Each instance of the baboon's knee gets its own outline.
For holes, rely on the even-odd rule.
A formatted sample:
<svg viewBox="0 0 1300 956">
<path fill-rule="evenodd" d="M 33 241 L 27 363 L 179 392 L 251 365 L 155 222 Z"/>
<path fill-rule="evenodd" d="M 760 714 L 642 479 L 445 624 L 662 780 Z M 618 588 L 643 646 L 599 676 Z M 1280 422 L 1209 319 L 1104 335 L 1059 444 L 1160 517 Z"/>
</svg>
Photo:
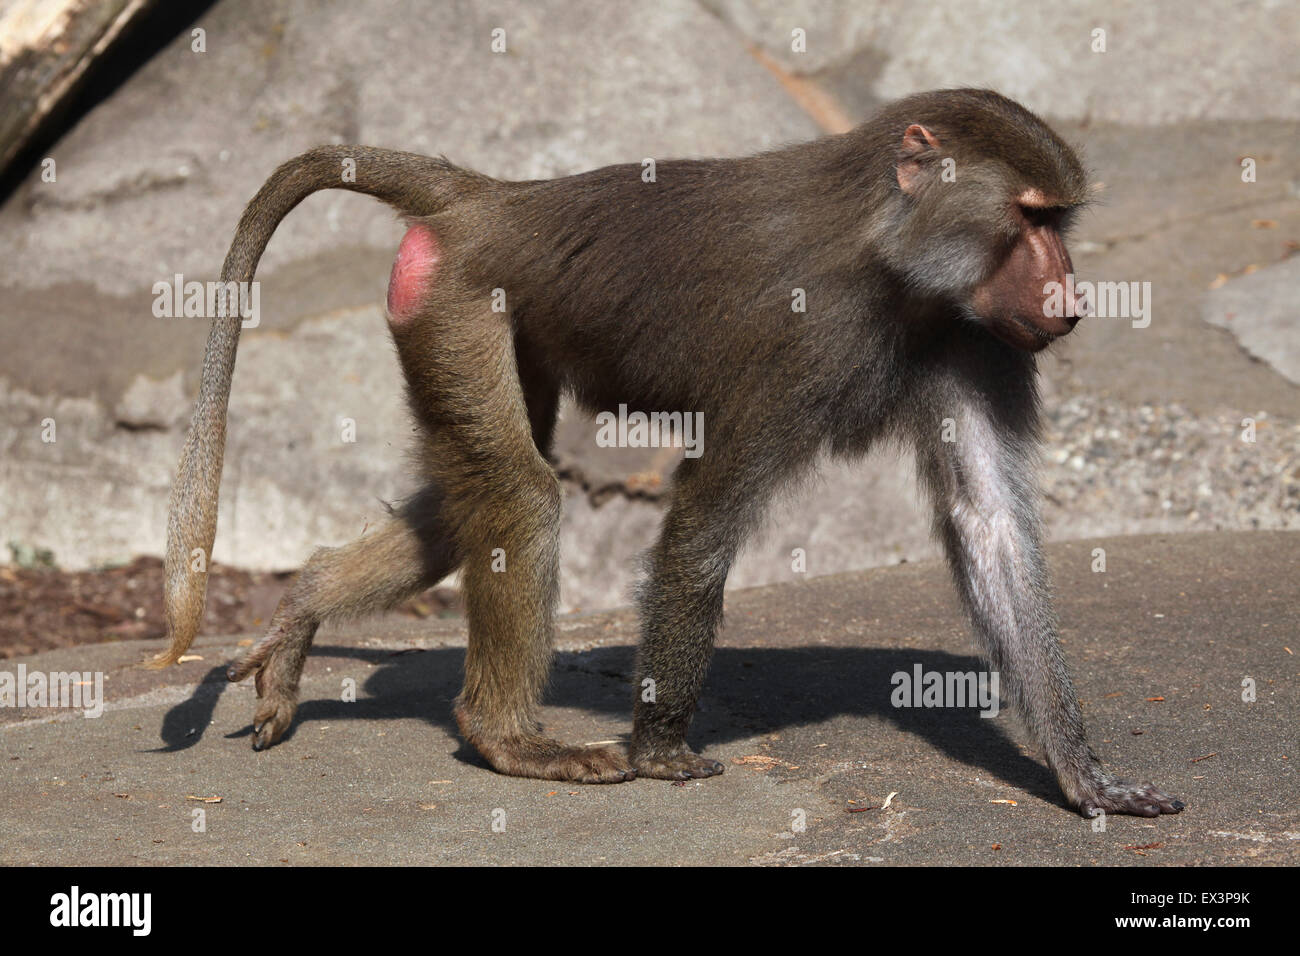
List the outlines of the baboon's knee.
<svg viewBox="0 0 1300 956">
<path fill-rule="evenodd" d="M 539 526 L 545 529 L 557 528 L 561 519 L 563 507 L 563 494 L 558 477 L 547 467 L 540 470 L 533 480 L 534 484 L 529 493 L 530 508 Z"/>
<path fill-rule="evenodd" d="M 563 495 L 558 478 L 549 467 L 539 464 L 538 467 L 512 474 L 482 498 L 473 522 L 484 537 L 505 538 L 513 541 L 548 540 L 557 537 L 563 506 Z"/>
</svg>

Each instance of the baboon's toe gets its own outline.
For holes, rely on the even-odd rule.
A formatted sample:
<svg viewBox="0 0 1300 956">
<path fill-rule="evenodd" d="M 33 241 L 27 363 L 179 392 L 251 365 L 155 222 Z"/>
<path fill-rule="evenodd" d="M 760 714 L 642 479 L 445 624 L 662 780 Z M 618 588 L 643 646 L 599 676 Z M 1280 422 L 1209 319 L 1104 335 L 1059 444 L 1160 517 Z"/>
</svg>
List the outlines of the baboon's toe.
<svg viewBox="0 0 1300 956">
<path fill-rule="evenodd" d="M 572 764 L 571 769 L 572 776 L 567 776 L 562 779 L 572 779 L 582 783 L 600 784 L 630 781 L 636 777 L 636 772 L 627 757 L 620 751 L 605 747 L 571 747 L 567 760 Z"/>
</svg>

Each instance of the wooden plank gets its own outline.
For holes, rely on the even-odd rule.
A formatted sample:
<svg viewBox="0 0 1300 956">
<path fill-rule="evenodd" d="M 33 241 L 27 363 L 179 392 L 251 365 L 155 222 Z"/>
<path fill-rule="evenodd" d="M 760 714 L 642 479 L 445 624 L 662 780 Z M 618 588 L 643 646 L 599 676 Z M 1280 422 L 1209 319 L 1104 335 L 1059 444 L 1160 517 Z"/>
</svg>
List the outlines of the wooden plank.
<svg viewBox="0 0 1300 956">
<path fill-rule="evenodd" d="M 156 0 L 5 0 L 0 3 L 0 173 L 29 144 L 45 124 L 55 118 L 85 77 L 87 68 L 155 4 Z"/>
</svg>

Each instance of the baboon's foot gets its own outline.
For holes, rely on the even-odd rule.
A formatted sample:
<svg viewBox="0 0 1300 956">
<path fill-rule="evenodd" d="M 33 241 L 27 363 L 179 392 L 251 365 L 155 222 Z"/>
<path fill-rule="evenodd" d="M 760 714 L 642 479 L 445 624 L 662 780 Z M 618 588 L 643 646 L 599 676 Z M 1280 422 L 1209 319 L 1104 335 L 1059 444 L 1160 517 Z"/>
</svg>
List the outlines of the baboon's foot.
<svg viewBox="0 0 1300 956">
<path fill-rule="evenodd" d="M 1080 800 L 1078 806 L 1080 812 L 1084 817 L 1093 818 L 1103 811 L 1108 814 L 1124 814 L 1150 817 L 1181 812 L 1185 807 L 1184 803 L 1149 784 L 1139 785 L 1126 780 L 1105 775 L 1098 782 L 1089 784 L 1087 793 Z"/>
<path fill-rule="evenodd" d="M 496 771 L 505 775 L 596 784 L 625 782 L 635 778 L 636 772 L 623 751 L 601 746 L 583 747 L 566 745 L 534 731 L 507 736 L 495 735 L 484 729 L 475 712 L 458 702 L 454 710 L 454 715 L 462 735 Z"/>
<path fill-rule="evenodd" d="M 251 654 L 228 668 L 227 675 L 232 682 L 239 682 L 251 672 L 255 673 L 255 685 L 259 701 L 254 713 L 252 746 L 255 751 L 267 749 L 281 738 L 292 722 L 298 705 L 297 680 L 287 672 L 291 670 L 271 649 L 271 653 L 255 660 Z"/>
<path fill-rule="evenodd" d="M 683 745 L 679 750 L 665 754 L 652 751 L 643 751 L 633 756 L 633 763 L 639 776 L 650 778 L 676 780 L 699 779 L 721 774 L 724 770 L 723 764 L 718 761 L 698 755 Z"/>
<path fill-rule="evenodd" d="M 265 637 L 242 658 L 227 667 L 227 678 L 237 683 L 253 673 L 259 702 L 253 717 L 253 750 L 264 750 L 279 740 L 291 724 L 298 705 L 298 687 L 307 648 L 315 631 L 314 624 L 306 623 L 292 628 L 281 625 L 273 626 Z"/>
<path fill-rule="evenodd" d="M 268 748 L 279 740 L 292 723 L 298 704 L 296 691 L 288 691 L 276 688 L 263 690 L 260 671 L 258 675 L 259 702 L 253 717 L 253 737 L 252 746 L 255 751 L 260 751 Z"/>
<path fill-rule="evenodd" d="M 492 741 L 478 740 L 470 741 L 494 769 L 503 774 L 549 780 L 559 780 L 590 784 L 620 783 L 634 779 L 636 772 L 625 754 L 616 749 L 600 746 L 586 747 L 570 746 L 540 735 L 531 735 L 526 737 Z"/>
</svg>

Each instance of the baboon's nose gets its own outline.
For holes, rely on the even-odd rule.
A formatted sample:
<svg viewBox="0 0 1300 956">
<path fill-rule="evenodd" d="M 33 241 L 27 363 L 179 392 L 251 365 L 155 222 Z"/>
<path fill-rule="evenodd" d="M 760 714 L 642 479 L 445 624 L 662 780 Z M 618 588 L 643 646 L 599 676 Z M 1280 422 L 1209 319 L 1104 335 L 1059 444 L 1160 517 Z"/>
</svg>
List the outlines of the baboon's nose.
<svg viewBox="0 0 1300 956">
<path fill-rule="evenodd" d="M 1065 313 L 1064 317 L 1072 329 L 1077 324 L 1079 320 L 1091 314 L 1091 302 L 1086 292 L 1070 291 L 1067 296 L 1065 304 Z"/>
</svg>

